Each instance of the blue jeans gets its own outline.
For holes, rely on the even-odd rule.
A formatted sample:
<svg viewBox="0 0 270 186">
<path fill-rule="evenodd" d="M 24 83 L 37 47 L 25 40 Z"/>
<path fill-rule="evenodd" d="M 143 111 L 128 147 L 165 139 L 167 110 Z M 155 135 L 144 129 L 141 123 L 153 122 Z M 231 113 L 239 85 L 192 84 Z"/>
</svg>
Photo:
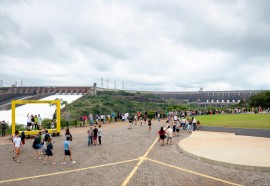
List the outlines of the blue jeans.
<svg viewBox="0 0 270 186">
<path fill-rule="evenodd" d="M 89 147 L 91 143 L 92 146 L 93 143 L 92 136 L 88 136 L 88 145 Z"/>
</svg>

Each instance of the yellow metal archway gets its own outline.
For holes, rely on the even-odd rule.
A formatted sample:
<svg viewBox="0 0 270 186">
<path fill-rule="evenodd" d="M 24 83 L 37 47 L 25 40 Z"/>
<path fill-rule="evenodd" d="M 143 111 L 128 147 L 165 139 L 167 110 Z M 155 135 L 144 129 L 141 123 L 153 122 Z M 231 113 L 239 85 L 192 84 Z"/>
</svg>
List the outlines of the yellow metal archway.
<svg viewBox="0 0 270 186">
<path fill-rule="evenodd" d="M 55 133 L 60 134 L 61 121 L 60 112 L 60 100 L 12 100 L 12 134 L 16 133 L 15 132 L 15 125 L 16 125 L 15 121 L 16 113 L 16 109 L 15 109 L 17 104 L 55 104 L 57 106 L 56 111 L 56 129 L 48 129 L 49 133 Z M 33 133 L 34 135 L 34 132 L 30 131 L 25 131 L 29 133 L 28 135 Z"/>
</svg>

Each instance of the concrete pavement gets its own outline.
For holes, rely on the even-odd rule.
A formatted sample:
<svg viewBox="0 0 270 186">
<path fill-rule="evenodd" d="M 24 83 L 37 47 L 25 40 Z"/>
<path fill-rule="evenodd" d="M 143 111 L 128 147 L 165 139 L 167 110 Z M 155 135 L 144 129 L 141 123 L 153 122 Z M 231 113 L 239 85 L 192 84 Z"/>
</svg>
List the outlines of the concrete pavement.
<svg viewBox="0 0 270 186">
<path fill-rule="evenodd" d="M 270 138 L 255 137 L 235 135 L 234 133 L 211 132 L 201 131 L 195 131 L 187 138 L 179 142 L 179 146 L 182 151 L 186 154 L 200 160 L 211 163 L 224 166 L 241 169 L 250 170 L 266 171 L 270 171 Z"/>
<path fill-rule="evenodd" d="M 158 131 L 160 127 L 165 125 L 165 121 L 158 122 L 153 120 L 152 128 L 152 132 L 148 134 L 148 126 L 133 125 L 133 129 L 127 130 L 129 123 L 121 123 L 123 122 L 102 125 L 103 130 L 102 145 L 87 147 L 87 127 L 70 128 L 73 137 L 72 146 L 73 153 L 72 155 L 77 164 L 72 164 L 67 160 L 67 165 L 62 165 L 61 162 L 64 154 L 63 149 L 63 136 L 53 138 L 54 143 L 54 154 L 57 165 L 42 165 L 42 160 L 33 160 L 32 139 L 27 140 L 25 149 L 21 156 L 21 163 L 17 163 L 13 161 L 10 140 L 5 144 L 0 145 L 0 185 L 19 185 L 34 186 L 38 185 L 47 186 L 56 185 L 61 186 L 72 185 L 76 186 L 87 185 L 118 186 L 118 185 L 139 186 L 161 186 L 168 185 L 172 186 L 187 185 L 200 185 L 204 186 L 215 185 L 269 185 L 270 181 L 270 172 L 263 172 L 242 170 L 206 163 L 187 156 L 179 150 L 178 143 L 191 135 L 183 130 L 179 137 L 173 137 L 173 144 L 161 146 L 156 140 Z"/>
</svg>

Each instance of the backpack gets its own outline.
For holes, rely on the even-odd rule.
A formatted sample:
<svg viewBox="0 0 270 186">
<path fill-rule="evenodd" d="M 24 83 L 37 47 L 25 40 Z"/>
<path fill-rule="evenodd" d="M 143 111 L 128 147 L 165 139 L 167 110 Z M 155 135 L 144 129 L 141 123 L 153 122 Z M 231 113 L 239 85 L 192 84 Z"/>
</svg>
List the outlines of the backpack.
<svg viewBox="0 0 270 186">
<path fill-rule="evenodd" d="M 25 139 L 25 133 L 26 132 L 22 131 L 21 136 L 20 136 L 22 140 Z"/>
<path fill-rule="evenodd" d="M 71 133 L 67 135 L 65 135 L 65 137 L 69 137 L 70 139 L 70 141 L 72 141 L 72 137 Z"/>
<path fill-rule="evenodd" d="M 49 137 L 51 137 L 51 135 L 47 133 L 46 133 L 44 137 L 44 139 L 47 143 Z"/>
</svg>

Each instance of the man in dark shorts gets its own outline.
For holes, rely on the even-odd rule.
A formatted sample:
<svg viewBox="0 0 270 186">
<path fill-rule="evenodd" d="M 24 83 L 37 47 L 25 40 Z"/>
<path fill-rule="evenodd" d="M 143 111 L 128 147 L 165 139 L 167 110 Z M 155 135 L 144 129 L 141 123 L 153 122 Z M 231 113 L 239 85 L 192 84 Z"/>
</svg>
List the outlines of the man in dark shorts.
<svg viewBox="0 0 270 186">
<path fill-rule="evenodd" d="M 71 137 L 67 136 L 65 141 L 64 142 L 64 156 L 62 164 L 65 165 L 63 164 L 67 164 L 65 162 L 66 156 L 70 156 L 69 157 L 71 161 L 71 164 L 75 164 L 76 162 L 72 160 L 71 151 L 70 142 L 70 138 Z"/>
</svg>

